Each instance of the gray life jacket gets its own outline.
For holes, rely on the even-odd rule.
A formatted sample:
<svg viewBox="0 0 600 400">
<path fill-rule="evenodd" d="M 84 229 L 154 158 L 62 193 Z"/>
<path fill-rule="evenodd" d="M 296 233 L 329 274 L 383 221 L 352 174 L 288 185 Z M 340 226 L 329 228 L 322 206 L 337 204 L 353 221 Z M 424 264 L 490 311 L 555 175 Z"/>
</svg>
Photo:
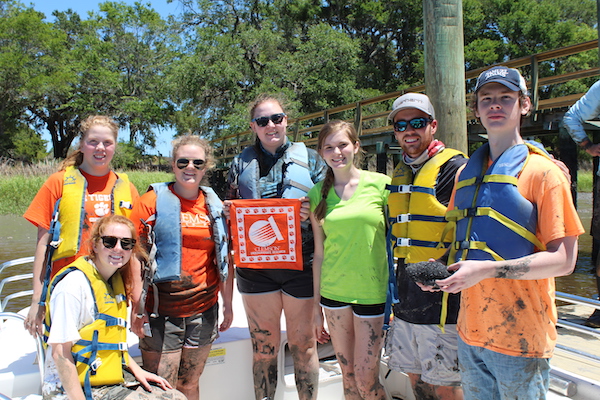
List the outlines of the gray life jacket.
<svg viewBox="0 0 600 400">
<path fill-rule="evenodd" d="M 285 151 L 283 155 L 275 164 L 272 169 L 280 168 L 285 172 L 282 181 L 282 189 L 281 198 L 299 198 L 305 196 L 314 184 L 311 175 L 310 176 L 308 150 L 303 142 L 292 143 Z M 260 191 L 259 183 L 260 177 L 259 164 L 258 157 L 255 146 L 251 146 L 244 149 L 240 155 L 241 160 L 244 166 L 238 178 L 238 185 L 240 194 L 243 199 L 258 199 L 262 197 Z"/>
</svg>

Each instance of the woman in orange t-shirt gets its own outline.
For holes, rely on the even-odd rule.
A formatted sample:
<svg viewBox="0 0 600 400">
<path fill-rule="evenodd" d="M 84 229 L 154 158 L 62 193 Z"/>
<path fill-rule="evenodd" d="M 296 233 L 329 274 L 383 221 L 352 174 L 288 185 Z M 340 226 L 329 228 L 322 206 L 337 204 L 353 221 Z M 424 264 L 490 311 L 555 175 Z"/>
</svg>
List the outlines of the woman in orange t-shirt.
<svg viewBox="0 0 600 400">
<path fill-rule="evenodd" d="M 146 313 L 138 315 L 136 319 L 149 323 L 151 335 L 139 339 L 144 369 L 164 377 L 190 400 L 199 399 L 199 379 L 203 370 L 213 342 L 218 337 L 218 330 L 223 331 L 229 328 L 233 317 L 231 306 L 233 285 L 233 274 L 229 271 L 229 278 L 225 280 L 216 259 L 218 246 L 214 239 L 217 228 L 209 216 L 211 206 L 217 207 L 215 202 L 221 202 L 212 191 L 199 185 L 204 179 L 206 171 L 214 166 L 212 149 L 206 141 L 196 136 L 183 136 L 173 141 L 172 162 L 175 182 L 152 184 L 152 189 L 142 195 L 135 205 L 131 218 L 136 223 L 141 237 L 148 239 L 146 224 L 151 225 L 157 251 L 155 259 L 157 266 L 154 276 L 154 283 L 150 288 L 145 306 Z M 223 322 L 218 326 L 218 292 L 222 291 L 223 305 Z"/>
<path fill-rule="evenodd" d="M 88 252 L 88 248 L 79 244 L 88 242 L 91 227 L 95 221 L 105 215 L 113 213 L 129 216 L 132 204 L 139 197 L 137 191 L 124 174 L 117 174 L 111 170 L 110 163 L 114 155 L 117 142 L 118 126 L 114 120 L 106 116 L 93 115 L 85 119 L 80 126 L 81 135 L 79 148 L 65 159 L 60 167 L 60 171 L 52 174 L 40 189 L 24 215 L 26 219 L 38 228 L 37 241 L 33 266 L 33 295 L 30 309 L 24 324 L 27 330 L 34 336 L 43 333 L 42 321 L 45 307 L 39 304 L 42 295 L 45 272 L 45 260 L 50 254 L 51 258 L 51 275 Z M 52 255 L 47 251 L 51 237 L 50 228 L 55 215 L 61 225 L 58 244 Z M 134 267 L 139 268 L 139 263 L 135 263 Z"/>
</svg>

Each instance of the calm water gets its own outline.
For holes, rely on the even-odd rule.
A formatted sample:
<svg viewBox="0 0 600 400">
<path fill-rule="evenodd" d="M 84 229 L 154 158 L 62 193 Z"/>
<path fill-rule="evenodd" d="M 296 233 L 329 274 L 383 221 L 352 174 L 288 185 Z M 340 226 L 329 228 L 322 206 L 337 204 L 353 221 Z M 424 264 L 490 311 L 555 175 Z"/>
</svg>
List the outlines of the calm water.
<svg viewBox="0 0 600 400">
<path fill-rule="evenodd" d="M 591 298 L 597 295 L 595 280 L 592 272 L 591 251 L 592 241 L 589 232 L 591 213 L 591 193 L 580 193 L 578 198 L 579 214 L 586 230 L 585 234 L 580 237 L 579 246 L 579 255 L 575 272 L 569 276 L 557 278 L 557 290 Z M 10 260 L 34 255 L 37 229 L 31 224 L 20 216 L 12 216 L 0 215 L 0 263 Z M 17 284 L 13 283 L 8 284 L 2 291 L 3 296 L 20 290 L 30 289 L 30 283 L 24 284 L 22 282 Z M 31 265 L 25 265 L 18 268 L 13 268 L 0 274 L 0 280 L 5 278 L 6 276 L 31 272 Z M 18 308 L 22 308 L 30 304 L 28 300 L 15 300 L 9 303 L 8 311 L 13 311 Z"/>
</svg>

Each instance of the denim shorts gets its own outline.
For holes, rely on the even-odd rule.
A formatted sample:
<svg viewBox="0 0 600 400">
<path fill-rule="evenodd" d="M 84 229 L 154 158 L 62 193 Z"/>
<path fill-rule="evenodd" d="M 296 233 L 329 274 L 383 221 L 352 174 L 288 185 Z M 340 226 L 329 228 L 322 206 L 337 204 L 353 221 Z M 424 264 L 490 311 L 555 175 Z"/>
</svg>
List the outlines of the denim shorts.
<svg viewBox="0 0 600 400">
<path fill-rule="evenodd" d="M 545 399 L 549 386 L 549 376 L 550 366 L 549 359 L 512 356 L 503 354 L 481 347 L 468 345 L 459 337 L 458 346 L 460 367 L 462 374 L 462 383 L 465 400 L 494 400 L 509 399 L 522 400 Z"/>
<path fill-rule="evenodd" d="M 196 348 L 211 344 L 218 336 L 218 303 L 205 312 L 188 317 L 179 317 L 159 316 L 156 318 L 150 318 L 151 337 L 147 336 L 140 340 L 139 345 L 140 349 L 144 351 L 155 352 L 170 352 L 177 351 L 183 348 Z"/>
</svg>

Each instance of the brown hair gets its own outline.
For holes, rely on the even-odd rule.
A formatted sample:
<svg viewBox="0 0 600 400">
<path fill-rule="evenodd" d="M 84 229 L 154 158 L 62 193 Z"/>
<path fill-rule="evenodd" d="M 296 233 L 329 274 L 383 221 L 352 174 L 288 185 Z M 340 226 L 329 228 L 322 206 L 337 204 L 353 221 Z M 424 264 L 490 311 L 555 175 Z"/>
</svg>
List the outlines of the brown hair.
<svg viewBox="0 0 600 400">
<path fill-rule="evenodd" d="M 287 114 L 286 110 L 288 107 L 288 101 L 283 94 L 274 94 L 262 93 L 257 96 L 252 103 L 251 102 L 248 108 L 251 121 L 254 117 L 254 114 L 256 109 L 260 104 L 271 101 L 279 104 L 283 111 L 283 112 Z"/>
<path fill-rule="evenodd" d="M 477 110 L 478 110 L 477 97 L 478 92 L 473 92 L 470 97 L 469 106 L 469 107 L 473 113 L 473 115 L 476 115 Z M 530 98 L 528 96 L 520 90 L 519 93 L 519 103 L 521 108 L 523 108 L 525 104 L 526 98 Z M 522 119 L 529 116 L 531 113 L 531 108 L 526 115 L 522 115 Z M 477 118 L 479 122 L 480 122 L 480 118 Z"/>
<path fill-rule="evenodd" d="M 100 242 L 106 227 L 112 224 L 119 224 L 126 225 L 129 229 L 131 233 L 131 237 L 137 240 L 132 250 L 131 258 L 136 257 L 141 262 L 147 262 L 148 256 L 146 252 L 141 245 L 134 224 L 126 217 L 119 215 L 112 214 L 103 217 L 94 223 L 89 241 L 89 258 L 95 262 L 97 255 L 92 244 Z M 130 259 L 120 270 L 125 286 L 127 297 L 131 300 L 133 281 L 134 277 L 130 265 L 132 260 Z"/>
<path fill-rule="evenodd" d="M 92 126 L 100 125 L 109 128 L 113 134 L 116 143 L 118 138 L 119 126 L 113 119 L 107 116 L 99 115 L 91 115 L 81 122 L 80 127 L 80 144 L 84 141 L 88 132 Z M 79 148 L 78 148 L 67 156 L 60 165 L 60 170 L 63 170 L 70 166 L 74 166 L 77 167 L 83 163 L 83 154 Z"/>
<path fill-rule="evenodd" d="M 340 120 L 334 120 L 325 124 L 321 129 L 318 136 L 318 142 L 317 149 L 320 155 L 325 142 L 325 141 L 329 135 L 342 131 L 346 133 L 350 141 L 355 145 L 360 143 L 357 131 L 353 124 Z M 323 181 L 321 191 L 321 199 L 314 212 L 315 217 L 319 221 L 323 220 L 327 211 L 327 204 L 326 200 L 329 192 L 334 183 L 334 177 L 333 170 L 328 165 L 326 175 Z M 361 147 L 353 159 L 353 164 L 358 167 L 362 161 L 363 151 Z"/>
</svg>

